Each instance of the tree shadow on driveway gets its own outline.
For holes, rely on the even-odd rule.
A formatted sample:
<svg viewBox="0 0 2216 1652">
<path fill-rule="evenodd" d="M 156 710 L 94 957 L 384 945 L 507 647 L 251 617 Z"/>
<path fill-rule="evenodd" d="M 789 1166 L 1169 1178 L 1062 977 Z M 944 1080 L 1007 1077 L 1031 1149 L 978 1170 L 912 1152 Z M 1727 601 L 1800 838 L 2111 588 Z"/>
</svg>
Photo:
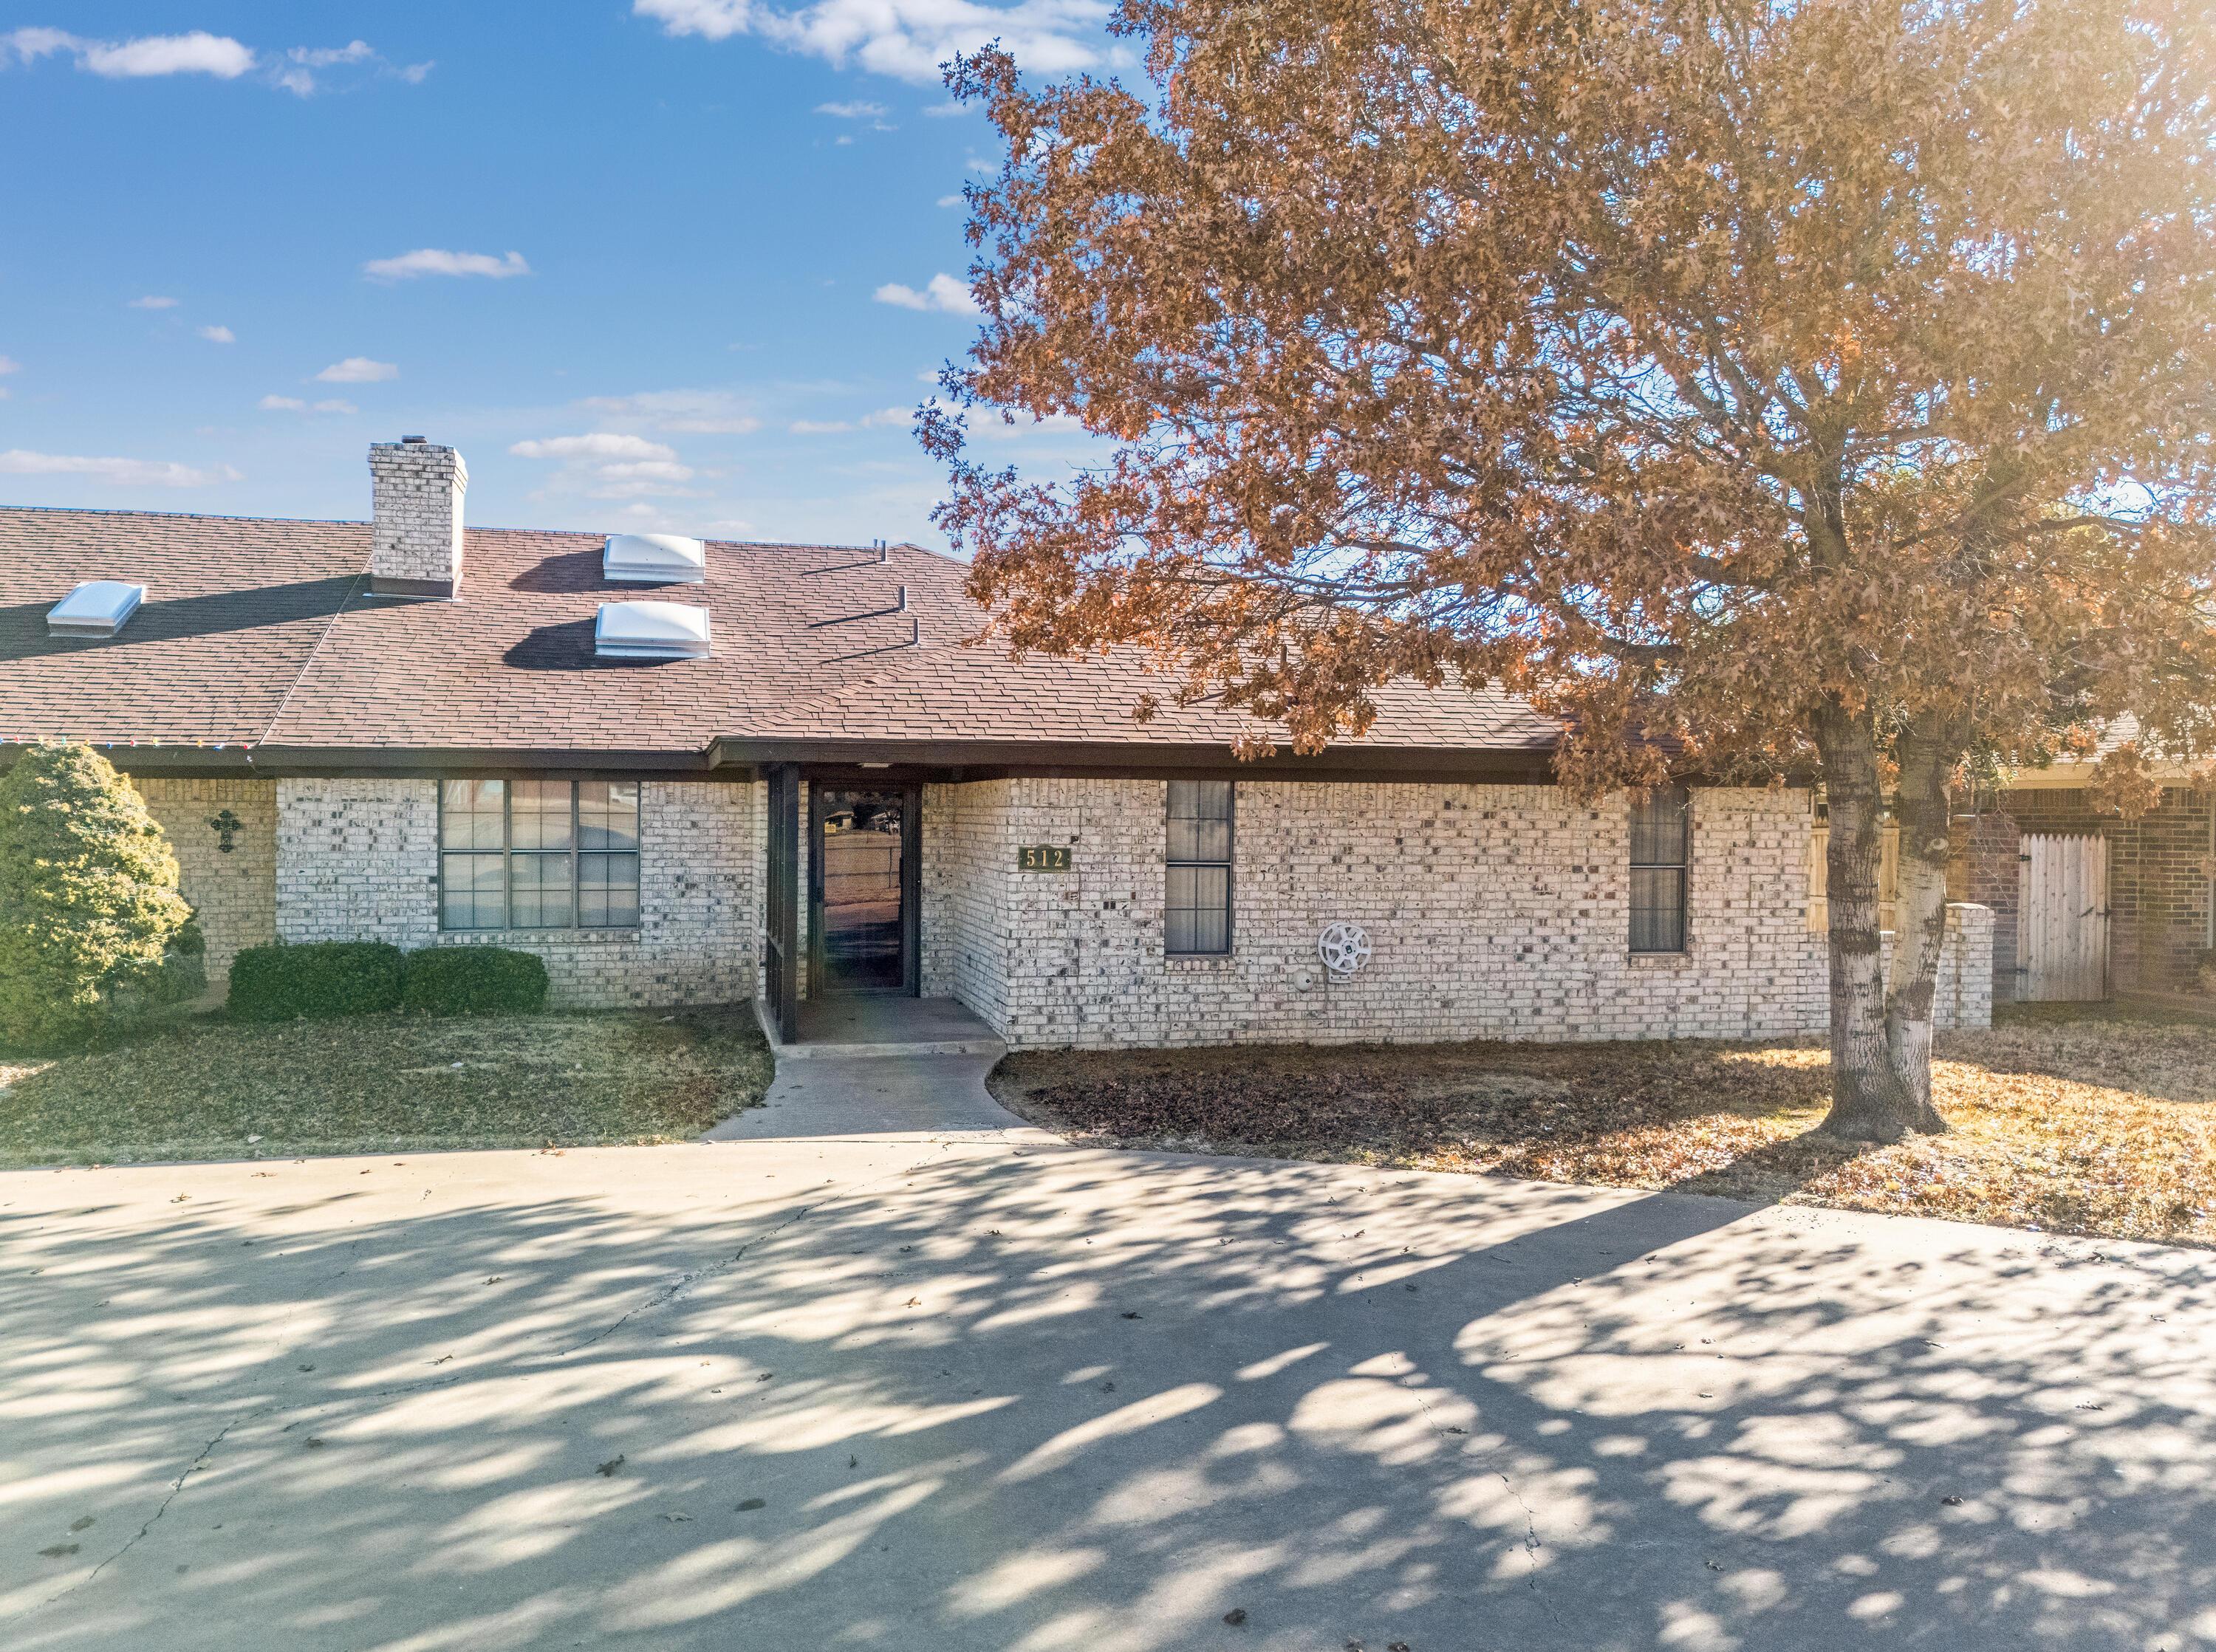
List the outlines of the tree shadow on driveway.
<svg viewBox="0 0 2216 1652">
<path fill-rule="evenodd" d="M 805 1143 L 460 1158 L 459 1161 L 195 1168 L 190 1196 L 168 1202 L 181 1170 L 0 1177 L 0 1398 L 12 1499 L 0 1520 L 0 1616 L 20 1648 L 698 1646 L 1126 1649 L 1794 1648 L 1930 1640 L 1954 1648 L 2184 1648 L 2216 1639 L 2216 1374 L 2206 1256 L 1709 1200 L 1320 1165 L 1073 1150 Z"/>
</svg>

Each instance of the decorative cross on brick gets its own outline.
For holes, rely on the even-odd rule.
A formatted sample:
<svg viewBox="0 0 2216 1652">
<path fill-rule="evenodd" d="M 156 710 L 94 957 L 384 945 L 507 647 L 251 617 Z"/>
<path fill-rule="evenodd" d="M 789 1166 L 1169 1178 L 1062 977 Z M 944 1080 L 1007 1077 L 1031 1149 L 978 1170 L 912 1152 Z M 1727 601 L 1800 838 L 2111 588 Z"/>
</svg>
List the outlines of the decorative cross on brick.
<svg viewBox="0 0 2216 1652">
<path fill-rule="evenodd" d="M 226 807 L 217 816 L 209 817 L 206 823 L 219 834 L 219 851 L 227 854 L 232 852 L 235 847 L 234 837 L 246 824 Z"/>
</svg>

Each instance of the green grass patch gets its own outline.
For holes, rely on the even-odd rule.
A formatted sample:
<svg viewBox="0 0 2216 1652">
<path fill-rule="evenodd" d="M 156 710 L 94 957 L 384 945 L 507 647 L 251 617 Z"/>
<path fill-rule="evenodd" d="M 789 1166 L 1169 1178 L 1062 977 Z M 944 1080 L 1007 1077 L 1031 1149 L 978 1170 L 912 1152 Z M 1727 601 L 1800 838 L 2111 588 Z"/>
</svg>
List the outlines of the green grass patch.
<svg viewBox="0 0 2216 1652">
<path fill-rule="evenodd" d="M 744 1006 L 662 1012 L 585 1012 L 445 1018 L 379 1015 L 261 1025 L 197 1017 L 108 1047 L 55 1058 L 0 1056 L 0 1166 L 282 1157 L 383 1151 L 641 1143 L 688 1139 L 760 1098 L 773 1071 L 769 1050 Z"/>
</svg>

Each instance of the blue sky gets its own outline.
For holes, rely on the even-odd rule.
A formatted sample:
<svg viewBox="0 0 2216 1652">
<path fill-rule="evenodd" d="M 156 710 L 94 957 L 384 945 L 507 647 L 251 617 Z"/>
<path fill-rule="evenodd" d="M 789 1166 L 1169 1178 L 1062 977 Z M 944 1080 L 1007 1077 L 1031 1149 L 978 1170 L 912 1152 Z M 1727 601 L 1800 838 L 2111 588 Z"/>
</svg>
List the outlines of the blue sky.
<svg viewBox="0 0 2216 1652">
<path fill-rule="evenodd" d="M 982 116 L 949 110 L 933 64 L 997 34 L 1042 74 L 1122 62 L 1095 0 L 471 0 L 443 7 L 68 2 L 0 16 L 0 142 L 15 157 L 0 200 L 0 502 L 313 517 L 366 515 L 366 444 L 418 433 L 461 449 L 472 473 L 467 514 L 474 525 L 664 530 L 735 538 L 939 541 L 926 518 L 942 479 L 908 433 L 908 414 L 970 336 L 959 189 L 998 155 Z M 1058 470 L 1080 437 L 1030 427 L 990 438 L 1013 458 Z"/>
</svg>

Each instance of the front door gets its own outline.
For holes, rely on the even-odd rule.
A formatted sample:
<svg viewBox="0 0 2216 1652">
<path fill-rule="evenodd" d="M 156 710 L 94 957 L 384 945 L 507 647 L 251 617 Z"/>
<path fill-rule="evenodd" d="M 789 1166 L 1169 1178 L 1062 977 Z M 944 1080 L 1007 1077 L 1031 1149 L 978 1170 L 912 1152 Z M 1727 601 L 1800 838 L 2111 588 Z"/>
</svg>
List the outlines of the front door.
<svg viewBox="0 0 2216 1652">
<path fill-rule="evenodd" d="M 810 874 L 812 957 L 816 990 L 826 994 L 863 992 L 913 993 L 917 988 L 910 891 L 914 882 L 917 792 L 914 788 L 861 789 L 817 785 L 812 789 Z"/>
</svg>

